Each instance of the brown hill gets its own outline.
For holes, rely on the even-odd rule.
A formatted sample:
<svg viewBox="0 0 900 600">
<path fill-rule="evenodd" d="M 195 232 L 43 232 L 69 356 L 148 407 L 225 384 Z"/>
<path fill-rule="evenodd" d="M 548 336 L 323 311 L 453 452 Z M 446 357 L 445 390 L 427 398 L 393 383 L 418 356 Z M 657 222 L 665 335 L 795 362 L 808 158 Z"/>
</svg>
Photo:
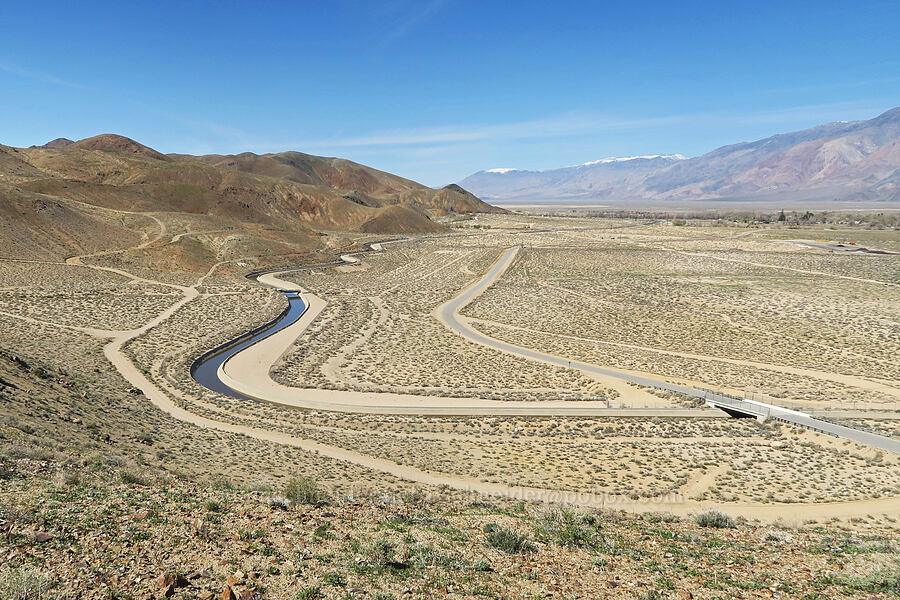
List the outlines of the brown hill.
<svg viewBox="0 0 900 600">
<path fill-rule="evenodd" d="M 439 190 L 434 190 L 416 182 L 344 159 L 323 157 L 296 152 L 258 155 L 251 153 L 235 155 L 209 155 L 197 157 L 186 155 L 169 155 L 178 160 L 187 161 L 198 160 L 215 166 L 258 175 L 278 178 L 304 184 L 323 186 L 349 191 L 347 196 L 362 205 L 381 206 L 397 204 L 407 204 L 441 215 L 451 212 L 504 212 L 488 204 L 455 185 Z"/>
<path fill-rule="evenodd" d="M 74 143 L 73 141 L 66 138 L 57 138 L 53 140 L 42 145 L 34 145 L 30 147 L 32 148 L 53 149 L 57 149 L 66 147 Z"/>
<path fill-rule="evenodd" d="M 15 148 L 0 145 L 0 182 L 13 182 L 26 181 L 34 178 L 45 177 L 48 175 L 27 161 L 28 159 L 24 152 Z"/>
<path fill-rule="evenodd" d="M 99 252 L 140 243 L 141 237 L 139 232 L 126 227 L 118 215 L 106 214 L 67 201 L 0 183 L 0 257 L 30 260 L 61 260 L 72 255 Z"/>
<path fill-rule="evenodd" d="M 396 205 L 385 207 L 375 216 L 360 226 L 360 231 L 371 233 L 405 233 L 438 232 L 444 229 L 441 225 L 432 221 L 417 211 L 407 206 Z"/>
<path fill-rule="evenodd" d="M 102 134 L 93 137 L 84 139 L 66 146 L 69 147 L 90 150 L 95 150 L 138 155 L 158 160 L 167 161 L 172 159 L 146 146 L 126 137 L 114 134 Z"/>
<path fill-rule="evenodd" d="M 472 194 L 456 184 L 449 184 L 437 192 L 433 201 L 435 208 L 445 213 L 466 213 L 487 212 L 480 209 L 483 202 Z M 497 209 L 489 212 L 497 212 L 502 209 Z"/>
<path fill-rule="evenodd" d="M 341 159 L 320 157 L 294 152 L 258 156 L 248 153 L 232 156 L 164 155 L 133 140 L 118 135 L 104 134 L 56 148 L 35 147 L 24 149 L 0 147 L 0 198 L 21 209 L 0 215 L 0 228 L 21 233 L 0 242 L 0 256 L 13 256 L 15 243 L 38 245 L 32 254 L 62 258 L 91 248 L 107 248 L 105 239 L 117 239 L 115 219 L 107 218 L 118 213 L 168 213 L 183 221 L 202 221 L 204 228 L 248 234 L 229 238 L 229 256 L 244 252 L 249 259 L 268 260 L 324 250 L 321 231 L 355 231 L 365 233 L 426 233 L 445 229 L 432 218 L 454 212 L 498 211 L 455 185 L 437 191 L 404 178 Z M 142 249 L 143 259 L 196 271 L 223 256 L 220 242 L 209 241 L 210 247 L 201 248 L 193 241 L 178 237 L 163 251 L 156 247 Z M 54 210 L 40 212 L 34 198 L 59 204 Z M 92 230 L 103 229 L 95 245 L 91 246 Z M 99 214 L 112 230 L 101 228 L 97 221 Z"/>
</svg>

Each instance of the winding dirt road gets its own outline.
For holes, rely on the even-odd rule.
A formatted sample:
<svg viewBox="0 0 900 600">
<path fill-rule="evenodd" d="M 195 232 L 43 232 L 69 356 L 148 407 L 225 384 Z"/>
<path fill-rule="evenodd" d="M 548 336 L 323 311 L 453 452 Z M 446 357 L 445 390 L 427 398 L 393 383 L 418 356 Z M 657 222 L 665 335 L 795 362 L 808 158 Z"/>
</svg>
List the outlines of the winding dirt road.
<svg viewBox="0 0 900 600">
<path fill-rule="evenodd" d="M 558 490 L 508 485 L 483 481 L 461 475 L 428 471 L 276 431 L 239 425 L 198 415 L 179 406 L 159 387 L 147 378 L 121 350 L 124 344 L 163 322 L 185 305 L 200 296 L 196 288 L 213 270 L 215 266 L 192 286 L 178 286 L 136 277 L 125 271 L 82 263 L 79 257 L 73 257 L 68 264 L 86 268 L 116 272 L 134 279 L 177 288 L 184 296 L 139 328 L 127 331 L 82 330 L 98 337 L 113 337 L 103 350 L 105 356 L 127 382 L 141 391 L 152 404 L 178 421 L 207 429 L 225 432 L 297 448 L 392 475 L 401 479 L 427 485 L 442 486 L 489 495 L 545 502 L 562 502 L 589 507 L 621 509 L 635 512 L 664 511 L 682 515 L 714 507 L 729 513 L 768 521 L 836 517 L 845 518 L 883 513 L 888 514 L 896 513 L 898 502 L 895 497 L 845 502 L 779 505 L 775 504 L 733 504 L 692 501 L 677 494 L 640 501 L 617 495 L 566 492 Z M 324 306 L 324 301 L 310 294 L 306 296 L 310 306 L 301 321 L 311 322 Z M 261 275 L 259 281 L 283 289 L 296 289 L 296 285 L 278 279 L 276 275 Z M 470 301 L 479 293 L 477 284 L 464 291 Z M 283 350 L 296 339 L 296 331 Z M 614 415 L 616 411 L 606 410 L 603 414 Z M 269 356 L 276 354 L 276 347 L 270 350 Z M 692 482 L 693 487 L 705 482 Z M 161 236 L 166 231 L 162 223 Z"/>
<path fill-rule="evenodd" d="M 273 380 L 269 372 L 325 307 L 325 301 L 309 292 L 302 292 L 309 309 L 298 321 L 232 356 L 218 368 L 218 377 L 225 385 L 248 397 L 291 407 L 374 414 L 547 416 L 611 416 L 611 410 L 604 402 L 540 401 L 528 402 L 421 396 L 397 393 L 372 393 L 340 390 L 306 389 L 284 385 Z M 900 442 L 868 432 L 816 419 L 810 415 L 776 405 L 748 400 L 678 382 L 665 381 L 649 375 L 590 364 L 516 345 L 485 335 L 471 326 L 471 321 L 460 315 L 459 311 L 474 300 L 502 276 L 514 261 L 520 248 L 508 248 L 485 274 L 452 299 L 436 308 L 432 314 L 452 331 L 477 344 L 532 361 L 558 367 L 574 369 L 594 378 L 606 378 L 679 393 L 702 399 L 727 411 L 771 417 L 885 450 L 900 453 Z M 647 416 L 711 416 L 719 411 L 679 409 L 652 409 L 641 413 Z M 297 289 L 296 285 L 278 278 L 279 273 L 268 273 L 257 278 L 262 283 L 282 289 Z M 355 257 L 341 256 L 345 262 L 359 262 Z"/>
<path fill-rule="evenodd" d="M 628 413 L 649 416 L 713 417 L 722 415 L 717 411 L 702 409 L 657 408 L 620 410 L 610 409 L 604 401 L 509 401 L 405 394 L 298 388 L 275 382 L 270 375 L 271 369 L 314 321 L 325 307 L 327 302 L 314 294 L 302 290 L 301 294 L 308 307 L 303 316 L 293 324 L 234 355 L 219 368 L 219 379 L 229 387 L 246 396 L 272 403 L 299 408 L 361 413 L 471 416 L 484 415 L 528 416 L 613 416 Z M 455 298 L 437 309 L 434 314 L 455 331 L 457 311 L 488 287 L 505 271 L 514 259 L 518 247 L 507 251 L 484 276 L 471 285 Z M 571 366 L 594 374 L 626 380 L 630 377 L 644 385 L 673 385 L 665 382 L 641 378 L 613 370 L 600 370 L 592 365 L 578 365 L 573 362 Z M 297 284 L 280 279 L 277 272 L 258 276 L 258 282 L 283 290 L 298 290 Z M 551 362 L 528 354 L 526 348 L 519 355 L 542 362 Z M 556 359 L 554 365 L 567 367 L 565 359 Z M 495 347 L 497 340 L 477 341 Z M 683 386 L 674 386 L 680 389 L 691 389 Z"/>
</svg>

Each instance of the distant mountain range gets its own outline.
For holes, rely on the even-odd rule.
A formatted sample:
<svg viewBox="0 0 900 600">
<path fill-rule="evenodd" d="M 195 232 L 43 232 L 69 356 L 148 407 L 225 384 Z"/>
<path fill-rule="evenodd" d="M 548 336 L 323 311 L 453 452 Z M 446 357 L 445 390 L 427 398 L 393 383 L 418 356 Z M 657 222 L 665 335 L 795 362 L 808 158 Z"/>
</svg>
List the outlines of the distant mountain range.
<svg viewBox="0 0 900 600">
<path fill-rule="evenodd" d="M 479 171 L 458 183 L 484 200 L 491 202 L 555 202 L 574 203 L 655 201 L 674 202 L 717 200 L 841 201 L 900 202 L 900 110 L 899 106 L 871 120 L 831 123 L 796 132 L 777 135 L 757 141 L 725 146 L 698 157 L 688 158 L 678 155 L 654 155 L 603 159 L 565 168 L 532 171 L 504 168 Z"/>
</svg>

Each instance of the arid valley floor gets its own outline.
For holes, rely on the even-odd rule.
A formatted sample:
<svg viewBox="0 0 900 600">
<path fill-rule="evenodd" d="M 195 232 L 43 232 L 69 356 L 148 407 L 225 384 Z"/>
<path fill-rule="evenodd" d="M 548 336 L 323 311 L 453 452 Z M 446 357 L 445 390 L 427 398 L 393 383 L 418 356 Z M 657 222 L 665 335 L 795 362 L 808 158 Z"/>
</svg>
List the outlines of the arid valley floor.
<svg viewBox="0 0 900 600">
<path fill-rule="evenodd" d="M 276 364 L 234 376 L 339 407 L 333 411 L 218 395 L 193 381 L 190 365 L 204 352 L 278 316 L 288 304 L 282 291 L 245 277 L 257 264 L 227 252 L 199 275 L 154 262 L 172 243 L 226 249 L 235 234 L 174 213 L 97 210 L 135 233 L 120 248 L 56 260 L 0 256 L 0 525 L 0 562 L 45 579 L 57 597 L 314 598 L 489 597 L 782 598 L 881 597 L 897 592 L 900 549 L 900 455 L 774 421 L 733 418 L 695 398 L 504 352 L 464 337 L 440 318 L 439 309 L 515 249 L 500 276 L 460 311 L 459 319 L 483 336 L 576 362 L 789 407 L 896 438 L 900 431 L 900 235 L 891 227 L 750 225 L 729 220 L 485 214 L 445 217 L 446 232 L 406 236 L 325 232 L 336 255 L 375 246 L 336 265 L 278 272 L 277 280 L 317 298 L 316 313 Z M 286 482 L 298 477 L 327 496 L 279 510 Z M 481 406 L 482 414 L 432 414 L 415 406 Z M 696 517 L 720 510 L 723 528 Z"/>
</svg>

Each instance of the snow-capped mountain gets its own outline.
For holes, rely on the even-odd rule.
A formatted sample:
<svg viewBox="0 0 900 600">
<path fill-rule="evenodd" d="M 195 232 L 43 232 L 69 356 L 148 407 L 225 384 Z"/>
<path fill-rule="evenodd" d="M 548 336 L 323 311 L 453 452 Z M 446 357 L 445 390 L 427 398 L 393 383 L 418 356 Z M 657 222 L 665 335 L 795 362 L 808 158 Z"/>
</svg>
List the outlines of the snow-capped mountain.
<svg viewBox="0 0 900 600">
<path fill-rule="evenodd" d="M 603 158 L 578 165 L 546 170 L 522 170 L 511 168 L 497 168 L 479 171 L 459 183 L 480 197 L 495 200 L 524 200 L 553 198 L 562 200 L 585 198 L 602 198 L 616 190 L 638 184 L 649 174 L 686 158 L 676 154 L 672 155 L 652 155 Z"/>
<path fill-rule="evenodd" d="M 606 158 L 564 168 L 534 171 L 505 168 L 478 172 L 459 183 L 486 201 L 505 202 L 533 201 L 590 202 L 647 200 L 660 201 L 730 200 L 827 201 L 880 201 L 900 202 L 900 108 L 894 108 L 870 120 L 830 123 L 804 130 L 722 147 L 698 157 L 686 158 L 680 155 L 653 155 Z"/>
</svg>

